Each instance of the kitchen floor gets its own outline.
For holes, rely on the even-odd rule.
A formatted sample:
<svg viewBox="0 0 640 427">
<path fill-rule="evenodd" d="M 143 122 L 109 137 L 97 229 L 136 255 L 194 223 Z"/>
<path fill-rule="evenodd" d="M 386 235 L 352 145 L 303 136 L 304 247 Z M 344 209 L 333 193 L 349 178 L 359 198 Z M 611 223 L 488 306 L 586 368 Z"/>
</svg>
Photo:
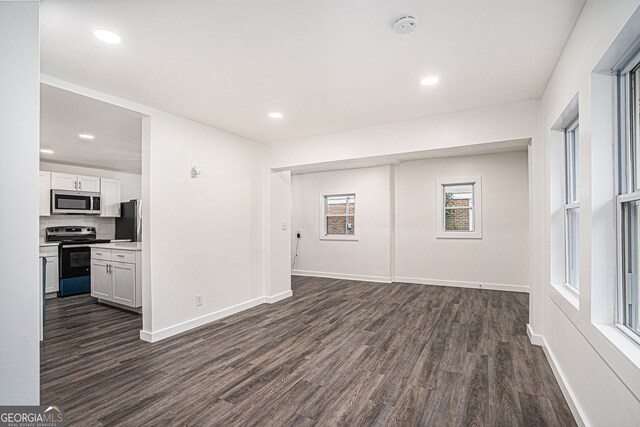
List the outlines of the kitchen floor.
<svg viewBox="0 0 640 427">
<path fill-rule="evenodd" d="M 358 424 L 363 425 L 576 425 L 541 348 L 531 346 L 527 337 L 528 294 L 404 284 L 379 284 L 317 278 L 293 277 L 293 297 L 272 305 L 265 304 L 152 345 L 139 340 L 141 316 L 98 304 L 88 295 L 47 301 L 45 335 L 41 353 L 42 404 L 63 404 L 68 425 L 314 425 Z"/>
</svg>

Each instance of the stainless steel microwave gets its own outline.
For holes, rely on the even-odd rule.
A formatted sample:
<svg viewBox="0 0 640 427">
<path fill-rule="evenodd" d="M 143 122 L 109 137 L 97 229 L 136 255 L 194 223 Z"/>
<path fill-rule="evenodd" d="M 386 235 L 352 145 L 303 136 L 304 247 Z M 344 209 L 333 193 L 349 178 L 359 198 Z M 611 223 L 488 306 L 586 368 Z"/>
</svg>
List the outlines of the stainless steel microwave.
<svg viewBox="0 0 640 427">
<path fill-rule="evenodd" d="M 79 214 L 96 215 L 101 213 L 100 197 L 100 193 L 67 191 L 61 190 L 51 190 L 51 214 Z"/>
</svg>

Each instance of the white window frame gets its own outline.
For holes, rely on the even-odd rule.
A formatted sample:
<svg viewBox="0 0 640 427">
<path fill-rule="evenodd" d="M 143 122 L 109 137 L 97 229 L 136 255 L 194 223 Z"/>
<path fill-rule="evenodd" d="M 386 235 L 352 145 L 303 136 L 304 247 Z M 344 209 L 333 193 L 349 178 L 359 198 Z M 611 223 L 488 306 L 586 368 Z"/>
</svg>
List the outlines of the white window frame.
<svg viewBox="0 0 640 427">
<path fill-rule="evenodd" d="M 359 232 L 359 226 L 356 226 L 354 234 L 346 234 L 342 235 L 338 234 L 327 234 L 327 197 L 353 196 L 354 198 L 355 208 L 353 218 L 354 216 L 354 223 L 359 225 L 359 211 L 357 203 L 358 198 L 355 191 L 339 191 L 337 192 L 325 192 L 320 194 L 320 239 L 323 240 L 346 241 L 356 241 L 360 239 L 358 238 Z M 350 216 L 347 211 L 344 216 Z M 333 215 L 336 216 L 343 216 L 341 215 Z"/>
<path fill-rule="evenodd" d="M 565 270 L 565 274 L 564 283 L 565 287 L 575 295 L 579 295 L 579 269 L 580 265 L 579 258 L 579 236 L 580 208 L 579 169 L 576 170 L 573 160 L 574 159 L 573 146 L 570 136 L 575 135 L 579 128 L 579 119 L 578 116 L 565 125 L 563 139 L 563 148 L 564 160 L 563 164 L 564 188 L 563 194 L 564 224 Z M 570 237 L 569 216 L 572 211 L 577 212 L 578 222 L 578 229 L 572 241 Z M 571 269 L 573 265 L 577 279 L 577 284 L 570 283 Z M 576 261 L 574 266 L 571 260 L 573 254 L 575 254 Z M 576 160 L 579 167 L 579 159 Z M 580 138 L 578 138 L 578 145 L 580 142 Z M 574 194 L 574 187 L 577 194 Z"/>
<path fill-rule="evenodd" d="M 634 124 L 632 117 L 633 111 L 630 107 L 632 94 L 630 76 L 633 71 L 640 73 L 640 54 L 638 54 L 619 71 L 618 86 L 619 143 L 617 148 L 616 165 L 617 184 L 616 199 L 616 227 L 618 272 L 615 319 L 615 325 L 625 334 L 640 345 L 640 336 L 625 324 L 625 312 L 626 307 L 625 292 L 625 281 L 626 277 L 625 266 L 625 238 L 623 218 L 624 204 L 631 202 L 640 201 L 640 188 L 635 188 L 634 184 L 640 187 L 640 183 L 634 183 L 634 168 L 639 166 L 634 164 L 634 157 L 640 157 L 640 153 L 633 154 L 633 136 L 631 128 Z M 640 123 L 635 123 L 636 138 L 640 138 Z M 636 148 L 640 149 L 640 141 L 636 141 Z M 640 87 L 635 87 L 636 93 L 640 93 Z M 635 248 L 637 252 L 640 248 Z"/>
<path fill-rule="evenodd" d="M 482 239 L 482 180 L 480 176 L 468 176 L 466 177 L 459 177 L 436 180 L 436 216 L 437 220 L 436 229 L 436 237 L 440 239 Z M 444 200 L 445 196 L 444 187 L 454 185 L 472 185 L 473 191 L 472 213 L 471 218 L 473 222 L 473 231 L 453 231 L 445 229 L 445 205 Z"/>
</svg>

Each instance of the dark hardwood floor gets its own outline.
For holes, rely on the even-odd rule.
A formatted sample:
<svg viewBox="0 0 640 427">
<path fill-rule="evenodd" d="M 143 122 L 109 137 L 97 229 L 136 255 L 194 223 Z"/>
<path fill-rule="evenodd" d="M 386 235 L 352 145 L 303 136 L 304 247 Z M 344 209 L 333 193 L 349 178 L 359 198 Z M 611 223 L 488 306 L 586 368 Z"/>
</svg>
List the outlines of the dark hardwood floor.
<svg viewBox="0 0 640 427">
<path fill-rule="evenodd" d="M 95 303 L 91 297 L 81 296 L 47 301 L 45 339 L 41 348 L 41 404 L 63 404 L 68 425 L 98 426 L 103 425 L 221 425 L 324 425 L 519 426 L 567 426 L 576 425 L 541 348 L 530 346 L 525 327 L 528 319 L 528 294 L 404 284 L 379 284 L 327 279 L 293 277 L 293 297 L 272 305 L 262 305 L 152 345 L 139 340 L 141 316 Z"/>
</svg>

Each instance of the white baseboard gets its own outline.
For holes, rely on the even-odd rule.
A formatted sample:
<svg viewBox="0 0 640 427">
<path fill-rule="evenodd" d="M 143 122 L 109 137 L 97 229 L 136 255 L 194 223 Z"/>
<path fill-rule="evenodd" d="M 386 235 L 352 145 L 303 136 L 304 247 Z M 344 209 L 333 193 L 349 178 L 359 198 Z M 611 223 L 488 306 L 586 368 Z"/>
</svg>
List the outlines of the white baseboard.
<svg viewBox="0 0 640 427">
<path fill-rule="evenodd" d="M 292 270 L 292 275 L 297 276 L 304 276 L 317 277 L 338 279 L 360 281 L 372 282 L 387 283 L 391 283 L 391 278 L 384 276 L 372 276 L 362 275 L 348 274 L 327 272 L 323 272 L 300 270 Z"/>
<path fill-rule="evenodd" d="M 293 291 L 289 290 L 272 296 L 265 296 L 264 298 L 266 303 L 274 303 L 290 297 L 294 294 L 291 292 Z"/>
<path fill-rule="evenodd" d="M 290 290 L 271 296 L 264 296 L 257 298 L 196 318 L 156 331 L 151 332 L 143 330 L 140 331 L 140 339 L 149 342 L 156 342 L 192 329 L 237 313 L 264 303 L 274 303 L 292 296 L 292 291 Z"/>
<path fill-rule="evenodd" d="M 557 381 L 577 424 L 582 427 L 590 426 L 581 407 L 577 403 L 574 393 L 567 381 L 563 372 L 558 365 L 553 352 L 549 347 L 543 336 L 542 338 L 542 346 L 546 357 Z"/>
<path fill-rule="evenodd" d="M 153 334 L 145 330 L 141 330 L 140 333 L 140 339 L 147 342 L 154 342 L 153 339 Z"/>
<path fill-rule="evenodd" d="M 527 334 L 529 338 L 532 345 L 540 346 L 544 346 L 544 338 L 542 335 L 536 334 L 533 331 L 530 324 L 527 324 Z"/>
<path fill-rule="evenodd" d="M 457 287 L 480 289 L 484 289 L 504 291 L 529 293 L 529 287 L 521 285 L 502 284 L 492 283 L 474 282 L 456 281 L 448 280 L 430 279 L 406 277 L 395 277 L 393 281 L 395 282 L 404 283 L 418 284 L 442 286 Z"/>
</svg>

